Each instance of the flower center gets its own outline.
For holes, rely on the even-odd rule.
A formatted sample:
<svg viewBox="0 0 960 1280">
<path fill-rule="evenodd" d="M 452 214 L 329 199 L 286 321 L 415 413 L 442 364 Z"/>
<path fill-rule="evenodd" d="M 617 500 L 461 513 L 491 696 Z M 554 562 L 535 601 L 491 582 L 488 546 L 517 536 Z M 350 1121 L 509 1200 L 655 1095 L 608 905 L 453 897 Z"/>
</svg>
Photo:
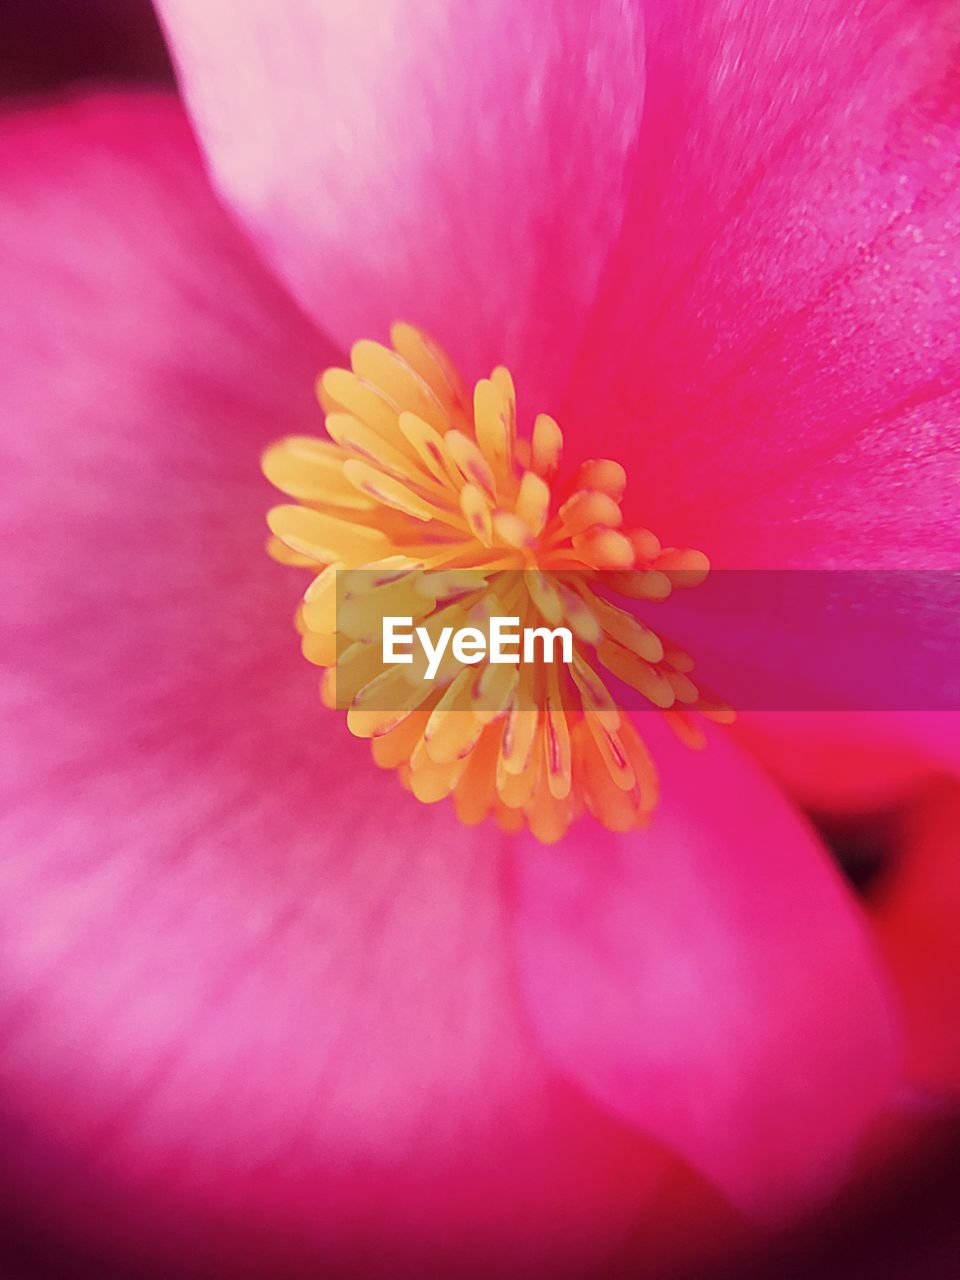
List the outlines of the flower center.
<svg viewBox="0 0 960 1280">
<path fill-rule="evenodd" d="M 620 504 L 627 482 L 623 468 L 613 460 L 586 460 L 565 485 L 557 485 L 563 441 L 557 422 L 538 414 L 528 437 L 518 434 L 514 381 L 504 367 L 477 383 L 471 400 L 451 360 L 434 342 L 408 324 L 391 329 L 392 349 L 365 340 L 353 345 L 350 370 L 329 369 L 317 384 L 329 439 L 291 437 L 269 448 L 262 461 L 266 478 L 295 501 L 270 510 L 271 555 L 314 573 L 296 617 L 306 658 L 326 669 L 321 692 L 328 706 L 344 706 L 352 733 L 370 739 L 377 764 L 396 769 L 403 784 L 427 804 L 452 795 L 461 820 L 473 824 L 492 814 L 506 831 L 529 827 L 542 842 L 556 841 L 584 809 L 615 832 L 644 825 L 657 801 L 657 775 L 645 746 L 614 688 L 632 690 L 663 714 L 683 741 L 698 748 L 705 741 L 696 714 L 726 724 L 734 713 L 693 684 L 691 659 L 608 595 L 651 602 L 704 580 L 710 565 L 699 551 L 666 548 L 646 529 L 624 529 Z M 416 679 L 406 667 L 383 669 L 379 639 L 341 585 L 358 573 L 381 612 L 409 615 L 434 633 L 453 619 L 513 614 L 528 628 L 566 626 L 573 637 L 573 661 L 562 666 L 541 659 L 515 665 L 446 666 L 435 680 Z"/>
</svg>

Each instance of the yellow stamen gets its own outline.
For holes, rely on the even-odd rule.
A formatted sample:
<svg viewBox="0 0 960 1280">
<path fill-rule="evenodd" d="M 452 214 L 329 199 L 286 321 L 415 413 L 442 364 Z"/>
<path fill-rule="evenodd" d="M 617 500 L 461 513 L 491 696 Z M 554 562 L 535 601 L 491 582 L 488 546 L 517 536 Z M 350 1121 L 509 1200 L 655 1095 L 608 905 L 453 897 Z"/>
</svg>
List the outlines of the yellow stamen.
<svg viewBox="0 0 960 1280">
<path fill-rule="evenodd" d="M 584 460 L 559 501 L 552 485 L 561 463 L 563 435 L 553 418 L 539 413 L 528 437 L 518 435 L 514 381 L 501 366 L 469 394 L 451 360 L 433 341 L 408 324 L 391 328 L 392 348 L 362 340 L 351 349 L 352 370 L 328 369 L 317 384 L 329 440 L 295 436 L 271 446 L 263 457 L 264 474 L 293 502 L 275 507 L 268 515 L 271 556 L 314 573 L 296 617 L 306 658 L 326 669 L 321 691 L 325 705 L 345 707 L 351 732 L 370 739 L 376 764 L 396 771 L 404 786 L 426 804 L 451 796 L 462 822 L 476 823 L 491 815 L 506 832 L 528 827 L 541 841 L 556 841 L 584 811 L 615 832 L 645 826 L 657 800 L 657 774 L 643 741 L 600 674 L 603 668 L 659 709 L 682 741 L 697 749 L 705 742 L 699 718 L 729 724 L 734 712 L 699 688 L 689 656 L 599 593 L 600 585 L 630 599 L 655 601 L 702 581 L 710 567 L 700 551 L 664 547 L 649 529 L 623 527 L 622 500 L 628 477 L 615 460 Z M 527 627 L 567 625 L 574 638 L 574 662 L 460 666 L 447 652 L 433 682 L 423 680 L 423 665 L 382 666 L 378 622 L 386 614 L 411 617 L 433 638 L 457 620 L 477 626 L 494 615 L 519 616 Z M 366 570 L 366 592 L 338 601 L 338 574 Z"/>
</svg>

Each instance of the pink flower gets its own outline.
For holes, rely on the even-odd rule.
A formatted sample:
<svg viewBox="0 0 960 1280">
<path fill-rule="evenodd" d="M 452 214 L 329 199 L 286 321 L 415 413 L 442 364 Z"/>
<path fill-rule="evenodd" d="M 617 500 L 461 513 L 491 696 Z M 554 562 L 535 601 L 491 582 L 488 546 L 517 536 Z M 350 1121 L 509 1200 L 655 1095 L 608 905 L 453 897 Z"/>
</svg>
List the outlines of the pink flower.
<svg viewBox="0 0 960 1280">
<path fill-rule="evenodd" d="M 618 837 L 581 822 L 555 847 L 459 825 L 449 806 L 423 807 L 378 772 L 337 716 L 324 713 L 288 633 L 297 585 L 263 557 L 261 450 L 279 435 L 319 431 L 313 379 L 345 347 L 403 317 L 436 335 L 472 379 L 506 362 L 525 405 L 556 414 L 574 458 L 610 454 L 629 470 L 631 517 L 726 568 L 957 567 L 957 42 L 949 4 L 751 4 L 380 4 L 375 14 L 330 0 L 161 2 L 194 128 L 227 212 L 212 193 L 182 108 L 169 97 L 112 95 L 8 115 L 0 137 L 0 229 L 6 262 L 4 540 L 10 573 L 6 612 L 2 1105 L 6 1204 L 103 1268 L 148 1257 L 165 1274 L 296 1276 L 336 1265 L 353 1274 L 578 1273 L 614 1252 L 638 1221 L 653 1247 L 666 1224 L 696 1220 L 682 1184 L 750 1219 L 773 1223 L 832 1193 L 902 1089 L 900 1007 L 865 914 L 794 803 L 731 734 L 694 755 L 650 727 L 664 798 L 648 831 Z M 891 785 L 957 763 L 942 716 L 882 722 Z M 768 716 L 745 728 L 777 770 L 815 800 L 824 780 L 797 768 L 795 726 Z M 811 756 L 837 750 L 837 720 L 813 723 Z"/>
</svg>

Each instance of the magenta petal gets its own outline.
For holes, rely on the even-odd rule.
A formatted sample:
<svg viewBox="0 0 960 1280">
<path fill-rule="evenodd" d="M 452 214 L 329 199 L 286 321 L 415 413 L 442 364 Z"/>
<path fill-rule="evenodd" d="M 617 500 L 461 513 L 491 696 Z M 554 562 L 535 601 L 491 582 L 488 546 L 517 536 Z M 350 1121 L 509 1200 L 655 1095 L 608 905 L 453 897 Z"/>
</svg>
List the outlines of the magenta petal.
<svg viewBox="0 0 960 1280">
<path fill-rule="evenodd" d="M 803 805 L 824 811 L 852 812 L 889 807 L 911 793 L 923 778 L 943 772 L 960 774 L 960 712 L 799 712 L 750 712 L 740 716 L 736 732 L 748 749 L 762 759 L 765 765 Z"/>
<path fill-rule="evenodd" d="M 551 1073 L 523 1024 L 512 989 L 497 839 L 459 827 L 448 808 L 420 807 L 370 764 L 368 749 L 322 708 L 290 627 L 295 584 L 262 554 L 268 488 L 259 476 L 258 451 L 277 432 L 313 428 L 312 377 L 329 348 L 262 270 L 209 191 L 183 115 L 173 100 L 112 98 L 6 121 L 0 131 L 0 235 L 7 288 L 0 316 L 4 351 L 2 542 L 5 574 L 0 935 L 3 939 L 0 1059 L 3 1206 L 56 1246 L 66 1241 L 127 1273 L 130 1254 L 145 1255 L 162 1275 L 315 1276 L 340 1263 L 353 1274 L 442 1274 L 465 1261 L 483 1275 L 582 1265 L 617 1240 L 661 1166 L 646 1146 Z"/>
<path fill-rule="evenodd" d="M 665 799 L 647 831 L 622 838 L 579 827 L 559 854 L 530 844 L 516 864 L 517 940 L 520 973 L 537 1033 L 556 1065 L 617 1114 L 671 1147 L 750 1212 L 778 1216 L 831 1189 L 842 1176 L 866 1128 L 891 1096 L 897 1071 L 888 999 L 859 911 L 817 841 L 778 793 L 732 746 L 718 739 L 701 755 L 669 741 L 642 717 L 662 768 Z"/>
<path fill-rule="evenodd" d="M 481 376 L 502 359 L 512 365 L 527 409 L 548 408 L 561 389 L 604 261 L 620 225 L 627 168 L 642 108 L 644 51 L 638 2 L 595 6 L 579 0 L 443 4 L 381 0 L 375 12 L 336 0 L 293 0 L 280 6 L 265 0 L 159 0 L 186 97 L 218 183 L 263 250 L 310 313 L 345 346 L 362 336 L 381 337 L 398 317 L 422 325 L 450 348 L 469 376 Z"/>
<path fill-rule="evenodd" d="M 672 544 L 700 546 L 716 564 L 730 567 L 935 566 L 960 563 L 960 355 L 955 337 L 960 325 L 960 107 L 955 6 L 942 0 L 852 6 L 845 0 L 809 6 L 794 3 L 678 0 L 651 4 L 647 12 L 647 88 L 634 191 L 573 376 L 563 424 L 593 450 L 597 422 L 608 424 L 613 454 L 630 463 L 634 512 Z"/>
<path fill-rule="evenodd" d="M 960 824 L 960 789 L 953 781 L 931 789 L 903 814 L 896 859 L 880 882 L 873 908 L 874 922 L 905 1013 L 909 1078 L 915 1085 L 951 1098 L 955 1109 L 960 1087 L 960 937 L 957 926 L 960 915 L 960 864 L 956 837 Z"/>
</svg>

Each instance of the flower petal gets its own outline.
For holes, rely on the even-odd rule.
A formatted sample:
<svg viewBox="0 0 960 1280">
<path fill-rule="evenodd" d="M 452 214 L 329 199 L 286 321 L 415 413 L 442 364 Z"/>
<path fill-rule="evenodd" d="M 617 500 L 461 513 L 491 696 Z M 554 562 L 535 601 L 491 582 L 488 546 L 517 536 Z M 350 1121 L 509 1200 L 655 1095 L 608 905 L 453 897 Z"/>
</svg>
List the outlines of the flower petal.
<svg viewBox="0 0 960 1280">
<path fill-rule="evenodd" d="M 4 964 L 0 1082 L 4 1212 L 126 1274 L 144 1255 L 162 1275 L 312 1275 L 340 1263 L 353 1274 L 447 1274 L 468 1263 L 482 1275 L 582 1265 L 618 1237 L 661 1167 L 660 1156 L 550 1073 L 521 1021 L 511 985 L 497 840 L 459 827 L 449 810 L 420 807 L 373 768 L 367 748 L 322 711 L 291 632 L 293 583 L 265 559 L 259 449 L 278 433 L 313 428 L 312 375 L 330 351 L 259 266 L 210 193 L 180 110 L 172 100 L 115 98 L 13 119 L 0 128 L 0 241 L 8 284 L 0 324 L 9 359 L 5 382 L 2 542 L 7 578 L 2 695 L 4 741 L 0 909 Z"/>
<path fill-rule="evenodd" d="M 740 715 L 736 732 L 744 744 L 804 806 L 827 812 L 854 812 L 890 806 L 912 793 L 923 779 L 944 771 L 960 775 L 960 714 L 953 712 L 748 712 Z"/>
<path fill-rule="evenodd" d="M 957 925 L 960 914 L 960 862 L 956 837 L 960 827 L 960 785 L 950 781 L 932 789 L 906 813 L 898 854 L 886 878 L 881 880 L 879 895 L 873 909 L 875 924 L 905 1012 L 909 1077 L 914 1084 L 955 1096 L 960 1090 L 960 941 Z"/>
<path fill-rule="evenodd" d="M 621 461 L 633 464 L 629 494 L 644 523 L 676 545 L 700 546 L 716 565 L 728 567 L 936 566 L 960 563 L 960 436 L 960 270 L 960 107 L 955 6 L 945 0 L 857 6 L 838 0 L 817 5 L 659 0 L 647 8 L 647 90 L 633 195 L 575 366 L 562 419 L 570 439 L 593 440 L 596 422 L 606 422 Z"/>
<path fill-rule="evenodd" d="M 268 257 L 309 312 L 346 346 L 363 336 L 381 338 L 394 319 L 412 320 L 445 344 L 471 378 L 481 377 L 500 360 L 511 364 L 528 410 L 547 408 L 561 386 L 609 247 L 619 230 L 627 170 L 642 108 L 644 52 L 638 3 L 587 5 L 580 0 L 443 4 L 381 0 L 375 13 L 334 0 L 293 0 L 280 7 L 267 0 L 159 0 L 187 100 L 219 185 Z"/>
<path fill-rule="evenodd" d="M 780 1215 L 831 1189 L 844 1171 L 864 1130 L 890 1098 L 897 1072 L 889 1005 L 859 912 L 821 847 L 776 791 L 730 745 L 718 739 L 700 756 L 666 740 L 647 716 L 643 727 L 662 769 L 664 801 L 646 833 L 598 838 L 592 829 L 571 836 L 562 855 L 530 845 L 517 865 L 519 967 L 536 1031 L 556 1064 L 597 1099 L 674 1149 L 742 1206 L 763 1215 Z"/>
</svg>

